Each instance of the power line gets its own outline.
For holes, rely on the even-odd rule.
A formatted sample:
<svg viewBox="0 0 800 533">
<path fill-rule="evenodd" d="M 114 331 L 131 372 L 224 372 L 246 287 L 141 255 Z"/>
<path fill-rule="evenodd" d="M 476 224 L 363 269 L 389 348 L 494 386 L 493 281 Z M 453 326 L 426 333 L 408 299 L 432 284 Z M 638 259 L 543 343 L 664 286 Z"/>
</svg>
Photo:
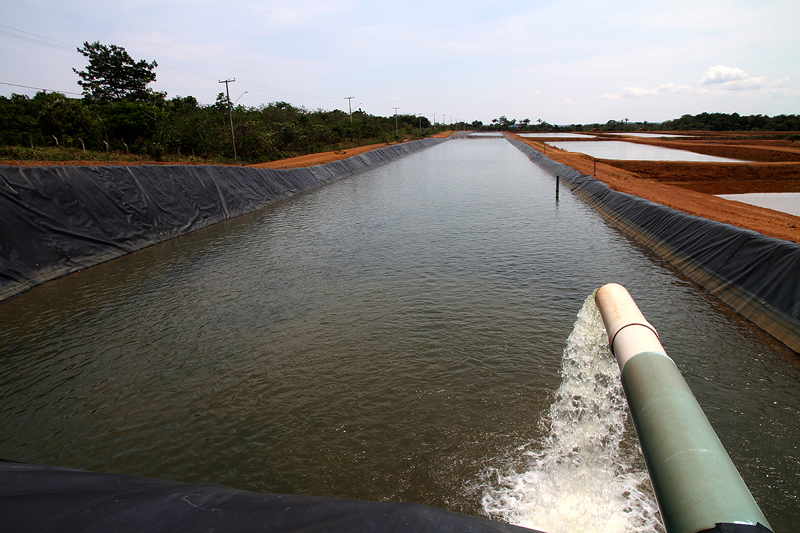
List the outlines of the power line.
<svg viewBox="0 0 800 533">
<path fill-rule="evenodd" d="M 2 30 L 0 30 L 0 34 L 6 35 L 22 40 L 39 44 L 53 48 L 63 50 L 70 51 L 74 51 L 64 46 L 50 43 L 27 37 L 18 35 Z"/>
<path fill-rule="evenodd" d="M 0 26 L 20 33 L 24 33 L 28 35 L 45 39 L 58 43 L 72 47 L 72 44 L 47 37 L 21 30 L 2 24 Z"/>
<path fill-rule="evenodd" d="M 75 52 L 77 53 L 77 47 L 74 47 L 68 43 L 60 41 L 14 28 L 6 25 L 0 24 L 0 27 L 16 32 L 25 34 L 31 36 L 30 38 L 23 35 L 18 35 L 4 30 L 0 30 L 0 34 L 2 34 L 22 40 L 35 43 L 54 48 L 64 50 Z M 51 42 L 44 42 L 46 41 L 53 41 Z M 36 37 L 36 39 L 32 38 L 32 37 Z"/>
<path fill-rule="evenodd" d="M 198 78 L 205 79 L 219 79 L 220 76 L 212 74 L 205 73 L 172 67 L 165 66 L 159 65 L 157 68 L 161 70 L 172 71 L 185 76 Z"/>
<path fill-rule="evenodd" d="M 83 93 L 79 93 L 64 91 L 35 87 L 24 85 L 15 84 L 4 82 L 0 82 L 0 84 L 17 87 L 23 88 L 34 89 L 43 91 L 54 92 L 65 94 L 81 95 Z"/>
<path fill-rule="evenodd" d="M 220 80 L 219 83 L 225 83 L 226 87 L 226 91 L 229 108 L 229 112 L 230 124 L 232 140 L 233 147 L 234 159 L 237 159 L 235 139 L 234 134 L 234 130 L 232 116 L 233 105 L 230 98 L 229 91 L 229 83 L 236 81 L 234 77 L 233 79 Z"/>
<path fill-rule="evenodd" d="M 248 87 L 268 93 L 280 94 L 284 95 L 308 98 L 329 99 L 340 99 L 340 96 L 330 96 L 310 95 L 271 88 L 250 82 L 240 82 L 242 86 Z"/>
<path fill-rule="evenodd" d="M 0 23 L 0 28 L 5 28 L 13 31 L 11 32 L 0 29 L 0 34 L 6 35 L 14 38 L 57 49 L 79 53 L 78 48 L 68 43 L 8 26 Z M 253 89 L 253 90 L 276 95 L 318 99 L 340 99 L 340 96 L 331 96 L 311 95 L 267 87 L 255 83 L 238 80 L 242 86 Z M 175 73 L 181 75 L 201 79 L 212 80 L 214 79 L 219 80 L 220 76 L 212 74 L 188 70 L 169 66 L 159 65 L 158 69 Z M 67 94 L 80 94 L 78 93 L 64 93 Z M 18 35 L 17 33 L 26 34 L 24 35 Z"/>
</svg>

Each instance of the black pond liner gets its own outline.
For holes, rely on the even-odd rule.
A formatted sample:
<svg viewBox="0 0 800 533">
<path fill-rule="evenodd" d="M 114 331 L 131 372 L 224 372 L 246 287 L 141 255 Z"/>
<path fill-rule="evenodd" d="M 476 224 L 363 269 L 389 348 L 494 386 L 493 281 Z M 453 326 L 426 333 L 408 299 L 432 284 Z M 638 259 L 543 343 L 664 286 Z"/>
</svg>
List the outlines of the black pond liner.
<svg viewBox="0 0 800 533">
<path fill-rule="evenodd" d="M 0 167 L 0 301 L 44 282 L 266 206 L 294 195 L 377 166 L 445 141 L 441 139 L 425 139 L 363 153 L 344 160 L 308 168 L 281 170 L 208 166 Z M 212 484 L 195 484 L 0 461 L 0 523 L 5 530 L 26 531 L 323 531 L 430 531 L 519 532 L 531 530 L 411 503 L 379 502 L 254 493 Z M 508 140 L 544 170 L 565 180 L 569 187 L 608 219 L 670 261 L 679 270 L 798 352 L 800 347 L 800 245 L 763 236 L 759 233 L 696 217 L 627 194 L 615 192 L 597 180 L 550 159 L 521 142 Z M 720 524 L 719 531 L 732 531 L 755 526 Z"/>
<path fill-rule="evenodd" d="M 510 139 L 507 140 L 547 172 L 562 179 L 574 193 L 593 207 L 616 226 L 660 255 L 685 275 L 795 351 L 800 353 L 800 244 L 766 236 L 754 231 L 695 216 L 628 194 L 615 191 L 593 177 L 584 175 L 568 166 L 553 161 L 524 143 Z"/>
<path fill-rule="evenodd" d="M 297 194 L 396 160 L 404 156 L 440 143 L 447 139 L 423 139 L 365 152 L 346 159 L 312 167 L 282 170 L 229 166 L 191 166 L 185 165 L 13 167 L 0 165 L 0 301 L 40 284 L 213 224 L 257 210 Z"/>
<path fill-rule="evenodd" d="M 0 527 L 3 531 L 160 532 L 216 532 L 349 533 L 353 532 L 440 533 L 538 533 L 533 530 L 413 503 L 349 500 L 290 495 L 264 494 L 238 490 L 215 484 L 190 484 L 144 477 L 97 473 L 71 469 L 0 461 Z"/>
</svg>

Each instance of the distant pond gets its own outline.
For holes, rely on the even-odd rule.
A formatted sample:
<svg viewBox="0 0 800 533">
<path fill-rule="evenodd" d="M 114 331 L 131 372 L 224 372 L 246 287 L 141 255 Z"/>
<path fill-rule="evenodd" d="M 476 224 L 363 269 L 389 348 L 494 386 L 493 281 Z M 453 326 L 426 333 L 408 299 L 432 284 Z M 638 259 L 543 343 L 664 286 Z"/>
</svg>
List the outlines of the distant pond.
<svg viewBox="0 0 800 533">
<path fill-rule="evenodd" d="M 679 161 L 702 162 L 745 162 L 740 160 L 713 156 L 686 151 L 621 141 L 564 141 L 562 142 L 549 142 L 550 145 L 564 150 L 583 153 L 599 159 L 635 160 L 646 161 Z"/>
</svg>

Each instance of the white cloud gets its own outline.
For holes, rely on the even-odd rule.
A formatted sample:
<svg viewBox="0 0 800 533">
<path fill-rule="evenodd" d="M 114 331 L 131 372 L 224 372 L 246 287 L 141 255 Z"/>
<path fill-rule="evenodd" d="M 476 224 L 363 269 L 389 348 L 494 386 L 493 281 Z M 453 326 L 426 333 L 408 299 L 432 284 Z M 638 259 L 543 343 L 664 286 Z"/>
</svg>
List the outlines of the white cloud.
<svg viewBox="0 0 800 533">
<path fill-rule="evenodd" d="M 626 87 L 622 96 L 629 98 L 636 98 L 652 96 L 659 96 L 681 94 L 705 94 L 711 92 L 707 89 L 697 88 L 687 85 L 680 85 L 673 83 L 669 83 L 660 85 L 653 89 L 647 89 L 635 87 Z M 619 97 L 615 95 L 604 95 L 601 98 Z"/>
<path fill-rule="evenodd" d="M 700 81 L 701 84 L 707 84 L 724 83 L 734 81 L 746 80 L 748 77 L 747 73 L 738 67 L 732 68 L 721 65 L 718 65 L 713 67 L 709 67 Z"/>
<path fill-rule="evenodd" d="M 766 78 L 762 77 L 751 77 L 746 79 L 727 82 L 723 84 L 723 88 L 729 90 L 741 90 L 760 89 L 766 87 Z"/>
<path fill-rule="evenodd" d="M 655 89 L 660 94 L 666 93 L 673 94 L 701 94 L 711 92 L 706 89 L 699 89 L 692 87 L 688 85 L 680 85 L 673 83 L 669 83 L 660 86 Z"/>
<path fill-rule="evenodd" d="M 623 92 L 623 96 L 631 98 L 636 98 L 640 97 L 657 95 L 659 94 L 658 89 L 654 89 L 650 90 L 636 87 L 626 87 Z"/>
<path fill-rule="evenodd" d="M 668 83 L 660 85 L 652 89 L 631 86 L 624 89 L 621 96 L 628 98 L 634 98 L 655 97 L 680 94 L 687 95 L 692 94 L 696 95 L 718 93 L 722 91 L 738 91 L 764 89 L 768 87 L 766 77 L 753 77 L 740 68 L 730 68 L 722 65 L 718 65 L 707 69 L 700 83 L 708 87 L 697 88 L 684 84 Z M 612 99 L 619 98 L 619 95 L 605 93 L 598 98 L 603 99 Z M 773 83 L 769 87 L 781 88 Z M 785 79 L 781 81 L 781 85 L 785 84 Z"/>
<path fill-rule="evenodd" d="M 621 97 L 621 95 L 617 95 L 608 93 L 604 93 L 598 97 L 598 99 L 607 100 L 617 99 Z"/>
<path fill-rule="evenodd" d="M 715 84 L 726 90 L 743 90 L 760 89 L 765 87 L 767 83 L 764 77 L 750 77 L 747 72 L 737 67 L 733 68 L 721 65 L 717 65 L 708 69 L 700 81 L 701 84 L 708 85 Z"/>
<path fill-rule="evenodd" d="M 790 80 L 787 78 L 781 78 L 768 84 L 767 91 L 770 95 L 780 98 L 796 98 L 800 96 L 800 91 L 794 90 L 789 85 Z"/>
</svg>

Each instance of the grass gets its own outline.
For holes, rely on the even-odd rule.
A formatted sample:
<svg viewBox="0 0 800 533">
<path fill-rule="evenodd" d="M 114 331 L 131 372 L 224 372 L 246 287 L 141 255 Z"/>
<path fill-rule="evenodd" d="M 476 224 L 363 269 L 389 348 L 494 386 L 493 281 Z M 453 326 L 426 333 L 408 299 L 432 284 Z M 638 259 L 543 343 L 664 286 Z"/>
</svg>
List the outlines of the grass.
<svg viewBox="0 0 800 533">
<path fill-rule="evenodd" d="M 0 160 L 45 161 L 97 161 L 113 163 L 136 163 L 157 161 L 162 162 L 187 163 L 205 163 L 209 164 L 232 163 L 232 160 L 224 158 L 211 158 L 207 159 L 191 156 L 180 156 L 171 154 L 156 160 L 152 157 L 122 153 L 118 151 L 95 151 L 69 147 L 37 147 L 5 146 L 0 148 Z"/>
<path fill-rule="evenodd" d="M 164 154 L 160 157 L 145 155 L 128 154 L 119 150 L 103 151 L 83 150 L 79 148 L 59 146 L 31 147 L 19 146 L 0 146 L 0 161 L 43 161 L 52 162 L 75 161 L 93 161 L 113 163 L 148 163 L 153 162 L 183 164 L 231 164 L 236 165 L 267 162 L 273 160 L 300 156 L 318 152 L 335 151 L 343 151 L 362 146 L 373 144 L 407 141 L 419 137 L 414 136 L 407 138 L 386 137 L 352 140 L 348 142 L 341 142 L 331 145 L 308 146 L 305 150 L 296 150 L 281 152 L 261 157 L 251 157 L 235 160 L 229 157 L 214 156 L 207 158 L 188 155 Z"/>
</svg>

